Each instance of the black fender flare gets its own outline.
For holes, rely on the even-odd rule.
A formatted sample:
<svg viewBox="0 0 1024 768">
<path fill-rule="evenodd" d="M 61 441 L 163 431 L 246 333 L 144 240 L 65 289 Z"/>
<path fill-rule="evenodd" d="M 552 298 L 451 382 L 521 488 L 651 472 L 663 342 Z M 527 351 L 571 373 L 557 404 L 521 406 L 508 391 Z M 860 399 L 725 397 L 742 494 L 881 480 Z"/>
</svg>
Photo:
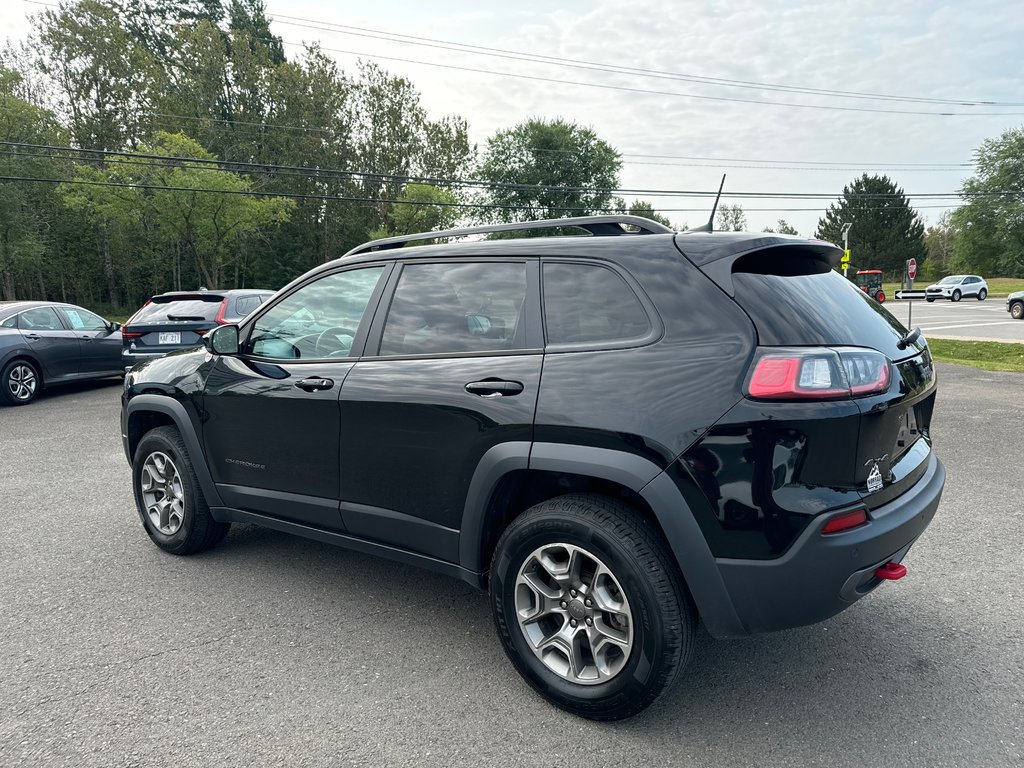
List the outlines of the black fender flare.
<svg viewBox="0 0 1024 768">
<path fill-rule="evenodd" d="M 211 506 L 224 506 L 208 467 L 202 446 L 193 424 L 184 407 L 179 401 L 163 395 L 141 394 L 131 398 L 125 408 L 125 415 L 123 440 L 129 463 L 133 463 L 133 456 L 129 454 L 128 435 L 128 427 L 133 415 L 146 412 L 157 413 L 167 416 L 173 421 L 184 442 L 207 503 Z"/>
<path fill-rule="evenodd" d="M 481 572 L 488 566 L 479 561 L 489 500 L 501 480 L 508 472 L 525 469 L 570 473 L 600 478 L 620 484 L 639 494 L 653 510 L 707 629 L 714 637 L 735 637 L 749 634 L 739 619 L 714 557 L 690 508 L 674 481 L 656 464 L 636 454 L 608 449 L 566 444 L 513 442 L 494 446 L 484 454 L 472 479 L 465 506 L 460 537 L 460 565 L 467 570 Z"/>
</svg>

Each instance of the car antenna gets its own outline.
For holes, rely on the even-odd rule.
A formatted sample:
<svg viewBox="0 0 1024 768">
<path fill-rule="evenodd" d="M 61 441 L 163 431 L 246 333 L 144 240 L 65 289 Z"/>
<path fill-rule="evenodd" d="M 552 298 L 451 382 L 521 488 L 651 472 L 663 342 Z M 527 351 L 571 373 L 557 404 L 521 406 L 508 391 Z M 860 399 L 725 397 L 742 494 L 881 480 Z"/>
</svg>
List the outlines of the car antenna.
<svg viewBox="0 0 1024 768">
<path fill-rule="evenodd" d="M 687 230 L 689 232 L 713 232 L 713 228 L 714 218 L 724 185 L 727 174 L 723 174 L 719 189 L 715 199 L 714 203 L 708 222 L 705 224 L 695 228 Z"/>
</svg>

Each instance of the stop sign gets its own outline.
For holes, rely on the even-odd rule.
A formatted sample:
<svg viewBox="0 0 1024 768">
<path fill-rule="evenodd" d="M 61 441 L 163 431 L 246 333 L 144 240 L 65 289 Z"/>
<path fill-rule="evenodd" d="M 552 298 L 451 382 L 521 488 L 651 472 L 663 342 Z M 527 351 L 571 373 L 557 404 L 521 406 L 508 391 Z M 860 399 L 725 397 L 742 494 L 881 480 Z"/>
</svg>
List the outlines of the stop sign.
<svg viewBox="0 0 1024 768">
<path fill-rule="evenodd" d="M 917 272 L 917 263 L 915 258 L 912 258 L 906 261 L 906 269 L 908 278 L 912 280 L 916 278 Z"/>
</svg>

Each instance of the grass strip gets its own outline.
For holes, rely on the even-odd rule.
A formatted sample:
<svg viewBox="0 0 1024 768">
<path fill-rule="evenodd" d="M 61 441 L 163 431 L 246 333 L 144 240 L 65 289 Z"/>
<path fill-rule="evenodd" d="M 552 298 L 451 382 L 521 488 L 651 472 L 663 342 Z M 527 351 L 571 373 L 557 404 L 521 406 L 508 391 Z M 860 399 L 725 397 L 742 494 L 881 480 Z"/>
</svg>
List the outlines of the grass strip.
<svg viewBox="0 0 1024 768">
<path fill-rule="evenodd" d="M 1003 342 L 954 340 L 946 339 L 929 339 L 928 343 L 934 359 L 938 361 L 955 363 L 972 366 L 983 370 L 998 371 L 1024 372 L 1024 344 Z"/>
</svg>

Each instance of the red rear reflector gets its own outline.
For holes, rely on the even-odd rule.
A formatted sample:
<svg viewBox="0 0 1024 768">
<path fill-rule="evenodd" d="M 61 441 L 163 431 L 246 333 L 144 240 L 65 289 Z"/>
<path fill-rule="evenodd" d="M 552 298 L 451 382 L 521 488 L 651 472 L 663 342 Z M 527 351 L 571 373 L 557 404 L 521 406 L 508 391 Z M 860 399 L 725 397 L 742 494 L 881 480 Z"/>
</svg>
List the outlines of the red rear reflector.
<svg viewBox="0 0 1024 768">
<path fill-rule="evenodd" d="M 901 564 L 892 562 L 888 562 L 876 570 L 874 575 L 880 579 L 889 580 L 898 580 L 905 576 L 907 572 L 907 568 Z"/>
<path fill-rule="evenodd" d="M 849 530 L 860 526 L 867 523 L 867 514 L 865 510 L 861 509 L 832 517 L 821 529 L 821 535 L 833 534 Z"/>
</svg>

